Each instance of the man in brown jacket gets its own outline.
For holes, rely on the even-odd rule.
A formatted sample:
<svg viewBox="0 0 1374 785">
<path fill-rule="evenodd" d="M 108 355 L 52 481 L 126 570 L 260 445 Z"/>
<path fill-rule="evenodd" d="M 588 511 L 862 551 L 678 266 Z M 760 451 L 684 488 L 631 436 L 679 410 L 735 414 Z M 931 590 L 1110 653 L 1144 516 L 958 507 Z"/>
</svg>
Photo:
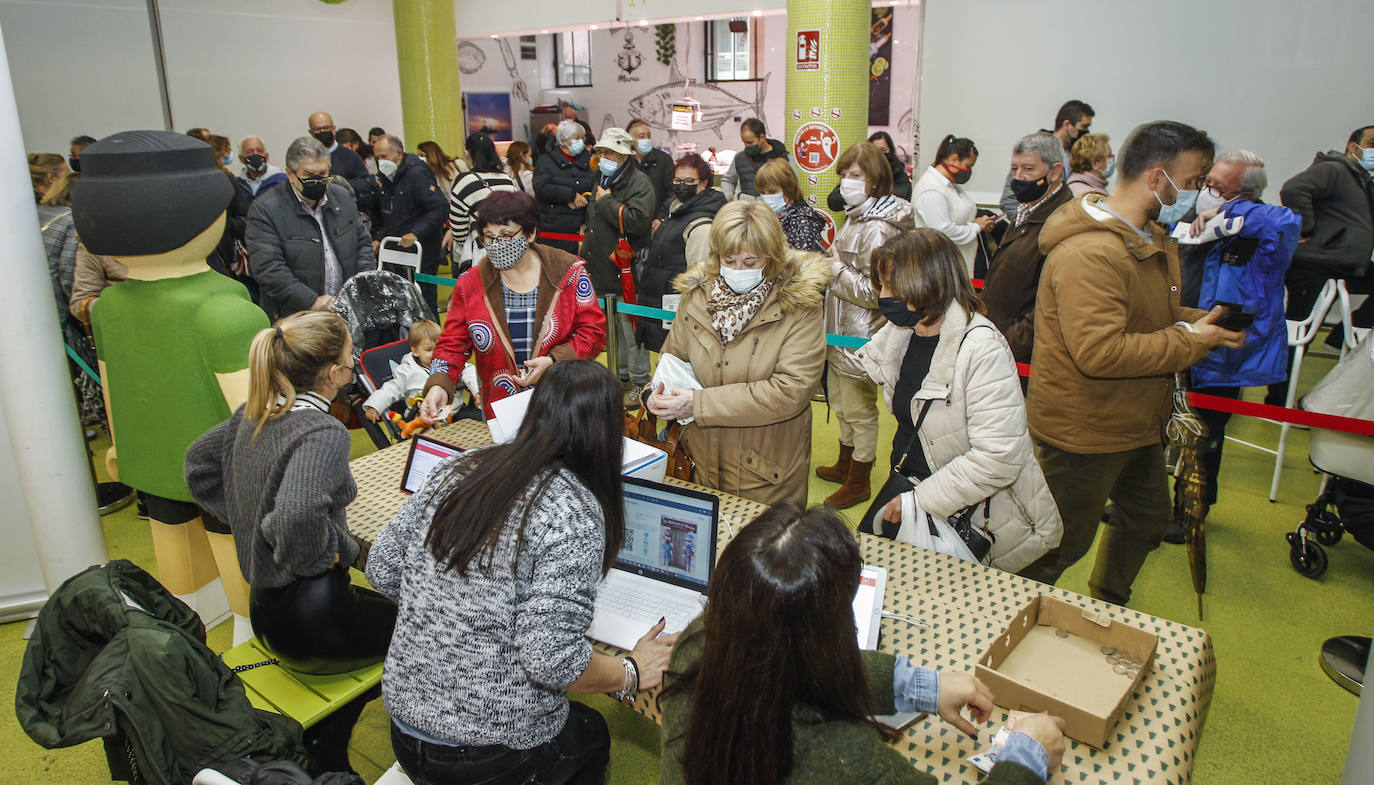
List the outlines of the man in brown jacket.
<svg viewBox="0 0 1374 785">
<path fill-rule="evenodd" d="M 1207 135 L 1180 123 L 1161 121 L 1137 127 L 1120 151 L 1118 185 L 1108 197 L 1089 195 L 1054 212 L 1040 233 L 1040 248 L 1048 254 L 1037 297 L 1032 379 L 1027 405 L 1030 430 L 1041 466 L 1064 522 L 1062 543 L 1020 574 L 1050 584 L 1089 550 L 1108 497 L 1115 502 L 1114 524 L 1104 534 L 1089 585 L 1093 597 L 1124 605 L 1147 554 L 1159 545 L 1172 514 L 1164 462 L 1162 433 L 1171 413 L 1172 375 L 1194 364 L 1216 346 L 1240 347 L 1245 337 L 1214 324 L 1226 314 L 1221 306 L 1208 313 L 1180 306 L 1180 269 L 1177 244 L 1156 221 L 1162 209 L 1185 200 L 1210 167 L 1215 148 Z"/>
</svg>

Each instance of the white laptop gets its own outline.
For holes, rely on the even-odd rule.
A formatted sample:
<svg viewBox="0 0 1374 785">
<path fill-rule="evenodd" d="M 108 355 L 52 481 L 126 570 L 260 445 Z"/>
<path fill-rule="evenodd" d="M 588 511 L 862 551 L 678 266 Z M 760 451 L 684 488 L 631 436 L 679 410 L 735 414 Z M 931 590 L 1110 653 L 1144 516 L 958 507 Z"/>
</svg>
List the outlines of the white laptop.
<svg viewBox="0 0 1374 785">
<path fill-rule="evenodd" d="M 624 480 L 624 494 L 626 538 L 616 563 L 599 587 L 589 637 L 627 651 L 662 617 L 668 619 L 664 632 L 670 634 L 684 629 L 703 609 L 716 556 L 719 498 L 711 494 L 626 476 Z"/>
</svg>

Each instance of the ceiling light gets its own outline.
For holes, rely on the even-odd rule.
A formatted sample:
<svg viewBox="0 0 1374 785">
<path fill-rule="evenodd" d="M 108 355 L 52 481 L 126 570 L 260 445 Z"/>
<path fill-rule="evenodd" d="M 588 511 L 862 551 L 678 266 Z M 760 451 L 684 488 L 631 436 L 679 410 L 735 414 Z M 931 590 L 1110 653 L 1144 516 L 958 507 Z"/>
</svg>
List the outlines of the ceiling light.
<svg viewBox="0 0 1374 785">
<path fill-rule="evenodd" d="M 589 26 L 591 30 L 597 30 L 599 26 L 597 24 L 593 24 Z"/>
</svg>

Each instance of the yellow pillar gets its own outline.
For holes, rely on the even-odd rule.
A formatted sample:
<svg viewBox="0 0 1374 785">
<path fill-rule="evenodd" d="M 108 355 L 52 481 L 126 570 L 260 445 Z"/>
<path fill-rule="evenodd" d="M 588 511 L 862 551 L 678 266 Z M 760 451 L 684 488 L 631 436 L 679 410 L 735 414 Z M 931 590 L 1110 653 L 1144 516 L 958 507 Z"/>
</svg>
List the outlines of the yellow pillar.
<svg viewBox="0 0 1374 785">
<path fill-rule="evenodd" d="M 846 148 L 867 138 L 869 58 L 871 0 L 787 0 L 790 53 L 786 60 L 785 142 L 791 151 L 803 192 L 809 204 L 836 222 L 842 216 L 826 210 L 826 197 L 839 181 L 834 163 Z"/>
<path fill-rule="evenodd" d="M 434 140 L 451 155 L 461 153 L 464 138 L 458 68 L 454 0 L 393 0 L 393 7 L 406 148 L 412 152 L 420 142 Z"/>
</svg>

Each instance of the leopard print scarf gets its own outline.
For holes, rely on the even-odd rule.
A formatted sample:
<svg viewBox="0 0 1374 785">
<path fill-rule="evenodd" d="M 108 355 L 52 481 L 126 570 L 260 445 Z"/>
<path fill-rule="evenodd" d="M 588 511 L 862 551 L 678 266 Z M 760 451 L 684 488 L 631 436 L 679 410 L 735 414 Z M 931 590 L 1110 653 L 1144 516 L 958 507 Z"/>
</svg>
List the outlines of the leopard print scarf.
<svg viewBox="0 0 1374 785">
<path fill-rule="evenodd" d="M 773 288 L 773 282 L 766 279 L 755 288 L 742 294 L 736 294 L 725 283 L 723 277 L 717 276 L 707 285 L 707 310 L 712 318 L 712 326 L 719 334 L 723 344 L 728 344 L 739 335 L 761 306 Z"/>
</svg>

